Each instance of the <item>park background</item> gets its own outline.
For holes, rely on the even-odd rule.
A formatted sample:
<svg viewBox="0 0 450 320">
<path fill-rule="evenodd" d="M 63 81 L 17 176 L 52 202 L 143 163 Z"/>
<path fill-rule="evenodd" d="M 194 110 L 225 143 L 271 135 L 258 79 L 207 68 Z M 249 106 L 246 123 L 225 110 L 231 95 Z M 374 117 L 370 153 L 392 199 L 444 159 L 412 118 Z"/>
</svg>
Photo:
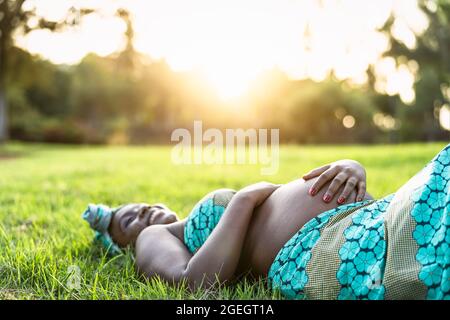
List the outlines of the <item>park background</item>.
<svg viewBox="0 0 450 320">
<path fill-rule="evenodd" d="M 173 288 L 156 279 L 146 280 L 136 275 L 131 251 L 111 259 L 98 247 L 92 245 L 93 232 L 80 217 L 88 203 L 104 203 L 111 206 L 132 202 L 164 202 L 183 218 L 198 200 L 212 190 L 225 187 L 237 189 L 261 180 L 282 183 L 296 179 L 312 168 L 343 158 L 355 159 L 366 167 L 368 190 L 376 199 L 394 192 L 439 152 L 450 141 L 450 24 L 450 2 L 446 0 L 276 0 L 271 1 L 141 0 L 0 0 L 0 221 L 0 299 L 219 299 L 267 299 L 280 297 L 269 291 L 263 281 L 190 294 L 183 288 Z M 170 134 L 174 128 L 192 128 L 193 120 L 203 120 L 203 128 L 280 128 L 280 169 L 274 176 L 261 176 L 259 165 L 174 165 L 171 160 Z"/>
<path fill-rule="evenodd" d="M 93 1 L 1 0 L 0 5 L 0 139 L 66 143 L 117 144 L 170 143 L 170 133 L 176 128 L 192 128 L 193 120 L 202 120 L 204 127 L 225 128 L 279 128 L 282 143 L 371 143 L 448 140 L 450 136 L 450 34 L 449 30 L 450 4 L 448 0 L 398 0 L 364 1 L 341 0 L 281 1 L 145 1 L 97 0 Z"/>
</svg>

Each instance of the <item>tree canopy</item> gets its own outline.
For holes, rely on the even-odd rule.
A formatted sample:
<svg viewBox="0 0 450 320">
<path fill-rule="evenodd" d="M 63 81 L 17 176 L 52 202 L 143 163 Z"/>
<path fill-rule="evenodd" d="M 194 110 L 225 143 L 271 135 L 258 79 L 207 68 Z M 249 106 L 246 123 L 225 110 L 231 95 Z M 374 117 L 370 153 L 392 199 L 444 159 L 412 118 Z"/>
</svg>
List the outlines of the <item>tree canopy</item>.
<svg viewBox="0 0 450 320">
<path fill-rule="evenodd" d="M 277 68 L 267 72 L 250 88 L 246 95 L 232 105 L 221 100 L 212 90 L 208 90 L 208 83 L 196 74 L 185 72 L 174 72 L 164 60 L 156 61 L 135 51 L 133 44 L 134 39 L 133 20 L 128 11 L 121 9 L 116 13 L 125 23 L 127 40 L 123 50 L 106 57 L 89 54 L 79 64 L 71 66 L 55 65 L 14 46 L 11 37 L 13 30 L 26 33 L 35 28 L 47 28 L 55 30 L 77 24 L 81 16 L 92 13 L 92 9 L 71 9 L 62 21 L 48 21 L 39 17 L 39 23 L 31 26 L 27 23 L 36 13 L 32 10 L 23 10 L 23 1 L 0 0 L 1 12 L 6 12 L 0 20 L 1 33 L 0 92 L 0 113 L 6 109 L 6 101 L 9 106 L 9 133 L 12 139 L 73 143 L 128 143 L 169 142 L 171 130 L 181 127 L 191 128 L 194 120 L 202 119 L 205 127 L 226 128 L 280 128 L 281 141 L 296 143 L 361 143 L 448 140 L 449 132 L 441 125 L 439 117 L 442 108 L 448 108 L 450 116 L 450 60 L 450 3 L 445 0 L 428 1 L 419 0 L 420 7 L 428 18 L 429 26 L 422 34 L 416 36 L 416 46 L 410 47 L 394 36 L 392 30 L 396 17 L 392 16 L 380 31 L 387 35 L 391 44 L 384 56 L 393 58 L 397 66 L 415 67 L 414 100 L 406 104 L 398 94 L 390 95 L 377 89 L 377 76 L 373 65 L 368 68 L 368 83 L 355 85 L 346 80 L 339 80 L 331 73 L 327 79 L 319 83 L 309 80 L 293 81 Z"/>
</svg>

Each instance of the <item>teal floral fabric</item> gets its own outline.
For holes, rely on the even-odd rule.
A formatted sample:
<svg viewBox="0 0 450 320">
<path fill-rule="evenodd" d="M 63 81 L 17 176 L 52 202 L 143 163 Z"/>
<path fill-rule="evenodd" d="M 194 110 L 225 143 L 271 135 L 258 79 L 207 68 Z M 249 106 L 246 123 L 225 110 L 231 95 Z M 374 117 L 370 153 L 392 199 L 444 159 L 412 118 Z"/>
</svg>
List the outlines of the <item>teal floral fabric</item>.
<svg viewBox="0 0 450 320">
<path fill-rule="evenodd" d="M 303 290 L 309 279 L 306 271 L 306 267 L 311 258 L 313 249 L 320 237 L 320 230 L 329 222 L 332 217 L 341 212 L 364 206 L 372 201 L 368 200 L 367 201 L 344 205 L 321 214 L 304 225 L 302 229 L 297 232 L 283 247 L 277 255 L 269 270 L 268 277 L 269 283 L 274 290 L 280 290 L 284 296 L 290 299 L 302 299 L 306 298 L 304 294 Z"/>
<path fill-rule="evenodd" d="M 203 244 L 207 239 L 218 223 L 235 192 L 234 190 L 226 189 L 220 189 L 209 194 L 198 203 L 196 205 L 188 216 L 184 231 L 184 242 L 190 252 L 195 253 Z"/>
<path fill-rule="evenodd" d="M 416 256 L 417 261 L 422 265 L 419 274 L 419 278 L 428 289 L 427 294 L 427 299 L 450 299 L 450 227 L 450 144 L 428 165 L 429 176 L 427 182 L 413 194 L 414 205 L 411 214 L 416 223 L 415 229 L 413 232 L 413 237 L 419 247 Z"/>
<path fill-rule="evenodd" d="M 450 299 L 450 145 L 447 145 L 431 162 L 396 193 L 376 201 L 343 206 L 323 213 L 309 222 L 290 239 L 279 252 L 270 268 L 268 276 L 269 282 L 274 290 L 279 290 L 285 297 L 293 299 L 363 299 L 376 300 L 409 297 L 416 299 Z M 386 230 L 390 230 L 391 234 L 386 234 Z"/>
<path fill-rule="evenodd" d="M 342 262 L 336 275 L 341 288 L 337 299 L 367 299 L 374 300 L 383 299 L 385 289 L 381 281 L 381 276 L 384 272 L 386 249 L 386 242 L 384 239 L 384 217 L 386 213 L 386 209 L 394 195 L 390 195 L 359 210 L 352 215 L 352 225 L 345 230 L 343 234 L 345 241 L 344 245 L 339 249 L 339 256 Z"/>
</svg>

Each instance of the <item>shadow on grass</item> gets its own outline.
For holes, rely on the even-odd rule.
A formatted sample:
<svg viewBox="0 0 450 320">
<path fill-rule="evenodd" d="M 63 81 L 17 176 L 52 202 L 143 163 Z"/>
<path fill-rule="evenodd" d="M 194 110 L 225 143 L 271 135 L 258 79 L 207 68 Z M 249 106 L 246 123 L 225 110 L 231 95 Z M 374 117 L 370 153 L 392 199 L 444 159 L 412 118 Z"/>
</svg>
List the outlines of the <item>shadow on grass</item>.
<svg viewBox="0 0 450 320">
<path fill-rule="evenodd" d="M 7 160 L 12 160 L 29 156 L 31 154 L 32 150 L 31 148 L 25 148 L 21 146 L 12 144 L 3 144 L 5 145 L 0 144 L 0 161 Z"/>
<path fill-rule="evenodd" d="M 10 160 L 22 157 L 24 156 L 24 153 L 18 152 L 4 151 L 6 150 L 0 150 L 0 161 L 6 160 Z"/>
</svg>

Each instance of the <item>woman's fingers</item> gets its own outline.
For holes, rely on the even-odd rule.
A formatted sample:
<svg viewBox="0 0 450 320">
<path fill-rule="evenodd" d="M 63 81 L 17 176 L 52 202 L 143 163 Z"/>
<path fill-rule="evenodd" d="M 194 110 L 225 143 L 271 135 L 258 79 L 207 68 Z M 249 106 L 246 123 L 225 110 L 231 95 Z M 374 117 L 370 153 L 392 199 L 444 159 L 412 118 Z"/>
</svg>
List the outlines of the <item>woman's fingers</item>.
<svg viewBox="0 0 450 320">
<path fill-rule="evenodd" d="M 359 202 L 363 200 L 366 192 L 366 183 L 364 181 L 360 181 L 358 184 L 358 192 L 356 197 L 356 201 Z"/>
<path fill-rule="evenodd" d="M 313 196 L 330 180 L 336 176 L 339 170 L 337 167 L 331 167 L 320 175 L 320 176 L 310 189 L 309 192 L 310 195 Z"/>
<path fill-rule="evenodd" d="M 350 177 L 347 181 L 345 185 L 344 189 L 337 201 L 340 205 L 341 204 L 345 203 L 348 199 L 352 191 L 356 188 L 357 184 L 357 179 L 354 177 Z"/>
<path fill-rule="evenodd" d="M 323 200 L 328 203 L 334 198 L 334 196 L 341 185 L 348 179 L 348 175 L 344 172 L 340 172 L 340 173 L 336 175 L 323 197 Z"/>
<path fill-rule="evenodd" d="M 305 180 L 308 180 L 318 176 L 324 172 L 331 167 L 329 166 L 331 165 L 325 165 L 318 168 L 312 170 L 304 175 L 303 176 L 302 178 Z"/>
</svg>

